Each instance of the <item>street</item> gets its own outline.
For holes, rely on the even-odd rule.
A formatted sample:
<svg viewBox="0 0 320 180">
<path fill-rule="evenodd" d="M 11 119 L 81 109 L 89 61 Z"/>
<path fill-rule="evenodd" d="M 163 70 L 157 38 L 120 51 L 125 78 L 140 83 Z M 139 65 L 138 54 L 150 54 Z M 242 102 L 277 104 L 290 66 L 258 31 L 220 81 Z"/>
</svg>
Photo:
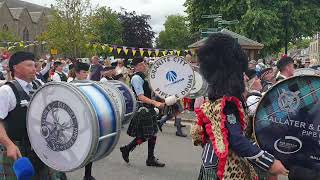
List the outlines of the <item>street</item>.
<svg viewBox="0 0 320 180">
<path fill-rule="evenodd" d="M 157 145 L 155 154 L 161 161 L 166 163 L 166 167 L 162 168 L 147 167 L 145 163 L 147 156 L 147 143 L 145 143 L 135 149 L 130 155 L 130 164 L 125 163 L 122 158 L 119 150 L 120 146 L 127 143 L 133 139 L 126 134 L 126 127 L 122 131 L 121 137 L 117 146 L 113 152 L 107 157 L 97 162 L 93 163 L 93 175 L 98 180 L 193 180 L 197 179 L 201 162 L 200 163 L 201 147 L 194 147 L 192 144 L 191 137 L 183 138 L 175 136 L 175 128 L 172 126 L 164 126 L 163 132 L 158 133 Z M 84 168 L 83 168 L 74 172 L 68 173 L 68 178 L 71 180 L 81 180 L 84 174 Z M 188 130 L 184 129 L 184 133 L 189 133 L 189 127 Z"/>
</svg>

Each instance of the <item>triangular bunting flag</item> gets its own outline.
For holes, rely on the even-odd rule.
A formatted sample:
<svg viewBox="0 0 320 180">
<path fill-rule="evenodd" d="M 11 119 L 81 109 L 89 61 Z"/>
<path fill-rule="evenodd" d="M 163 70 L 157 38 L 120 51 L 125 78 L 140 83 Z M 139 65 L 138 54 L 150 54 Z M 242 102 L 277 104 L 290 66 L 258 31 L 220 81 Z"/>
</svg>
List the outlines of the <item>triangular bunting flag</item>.
<svg viewBox="0 0 320 180">
<path fill-rule="evenodd" d="M 137 49 L 136 51 L 133 47 L 132 52 L 133 56 L 135 56 Z"/>
<path fill-rule="evenodd" d="M 113 47 L 109 47 L 109 52 L 110 54 L 113 50 Z"/>
<path fill-rule="evenodd" d="M 173 51 L 169 51 L 171 55 L 173 55 Z"/>
<path fill-rule="evenodd" d="M 123 50 L 125 53 L 126 56 L 128 52 L 127 46 L 126 48 L 124 45 Z"/>
<path fill-rule="evenodd" d="M 106 47 L 107 46 L 103 45 L 100 47 L 104 50 L 102 51 L 105 51 Z"/>
<path fill-rule="evenodd" d="M 186 53 L 190 52 L 188 51 L 190 50 L 185 50 Z"/>
<path fill-rule="evenodd" d="M 155 52 L 156 56 L 160 55 L 159 54 L 159 49 L 156 49 Z"/>
<path fill-rule="evenodd" d="M 167 50 L 164 50 L 163 52 L 162 50 L 163 56 L 167 55 Z"/>
<path fill-rule="evenodd" d="M 124 50 L 125 54 L 126 55 L 127 55 L 129 50 L 127 49 Z"/>
<path fill-rule="evenodd" d="M 181 51 L 179 50 L 177 50 L 177 56 L 179 56 Z"/>
<path fill-rule="evenodd" d="M 151 49 L 149 49 L 148 52 L 149 57 L 150 57 L 152 53 Z"/>
<path fill-rule="evenodd" d="M 142 57 L 144 53 L 144 49 L 143 48 L 139 48 L 140 54 Z"/>
<path fill-rule="evenodd" d="M 117 48 L 117 53 L 120 54 L 120 53 L 122 49 L 123 48 Z"/>
<path fill-rule="evenodd" d="M 20 41 L 19 46 L 22 47 L 24 46 L 22 41 L 21 43 Z"/>
<path fill-rule="evenodd" d="M 177 50 L 173 50 L 174 54 L 178 53 L 177 52 Z"/>
</svg>

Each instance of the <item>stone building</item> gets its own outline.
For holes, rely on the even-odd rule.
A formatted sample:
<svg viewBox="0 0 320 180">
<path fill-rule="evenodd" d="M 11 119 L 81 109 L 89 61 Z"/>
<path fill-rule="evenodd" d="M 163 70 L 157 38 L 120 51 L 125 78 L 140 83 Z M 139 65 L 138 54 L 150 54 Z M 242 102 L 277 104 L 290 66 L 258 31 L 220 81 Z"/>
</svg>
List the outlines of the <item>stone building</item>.
<svg viewBox="0 0 320 180">
<path fill-rule="evenodd" d="M 45 31 L 46 31 L 48 19 L 50 18 L 50 9 L 45 7 L 30 3 L 18 0 L 0 0 L 0 31 L 6 31 L 10 32 L 15 35 L 18 39 L 25 42 L 30 41 L 30 42 L 35 41 L 38 36 Z M 43 54 L 43 46 L 34 46 L 27 49 L 28 50 L 34 52 L 38 55 Z"/>
<path fill-rule="evenodd" d="M 309 55 L 310 59 L 316 59 L 318 62 L 319 64 L 319 60 L 320 46 L 320 33 L 318 33 L 314 35 L 313 40 L 310 44 L 309 49 Z"/>
</svg>

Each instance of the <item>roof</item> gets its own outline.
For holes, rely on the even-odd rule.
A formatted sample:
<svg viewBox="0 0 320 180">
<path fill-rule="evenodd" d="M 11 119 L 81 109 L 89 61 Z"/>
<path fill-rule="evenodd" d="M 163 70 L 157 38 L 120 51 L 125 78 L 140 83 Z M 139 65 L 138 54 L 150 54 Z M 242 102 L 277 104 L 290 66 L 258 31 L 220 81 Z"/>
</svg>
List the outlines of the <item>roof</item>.
<svg viewBox="0 0 320 180">
<path fill-rule="evenodd" d="M 21 15 L 25 8 L 9 8 L 10 11 L 14 19 L 19 20 L 20 16 Z"/>
<path fill-rule="evenodd" d="M 224 34 L 230 35 L 231 37 L 236 38 L 243 49 L 259 49 L 259 50 L 263 48 L 264 46 L 264 45 L 260 43 L 250 39 L 246 37 L 231 31 L 227 29 L 222 29 L 220 32 Z M 207 38 L 204 38 L 188 46 L 190 48 L 197 48 L 203 45 L 205 42 Z"/>
<path fill-rule="evenodd" d="M 43 14 L 43 12 L 29 12 L 29 13 L 31 17 L 33 22 L 39 22 L 40 19 Z"/>
<path fill-rule="evenodd" d="M 0 2 L 6 2 L 6 3 L 9 8 L 18 8 L 23 7 L 27 9 L 28 11 L 32 12 L 41 11 L 46 10 L 44 11 L 51 9 L 49 8 L 35 4 L 19 0 L 0 0 Z"/>
</svg>

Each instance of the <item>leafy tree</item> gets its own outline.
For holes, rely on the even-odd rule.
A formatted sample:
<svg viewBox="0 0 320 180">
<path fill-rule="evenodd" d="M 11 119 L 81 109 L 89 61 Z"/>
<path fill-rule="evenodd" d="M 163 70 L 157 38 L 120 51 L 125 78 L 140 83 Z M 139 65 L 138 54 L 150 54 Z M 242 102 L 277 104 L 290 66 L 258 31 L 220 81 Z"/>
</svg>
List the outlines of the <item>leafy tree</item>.
<svg viewBox="0 0 320 180">
<path fill-rule="evenodd" d="M 314 0 L 235 0 L 219 0 L 221 1 L 212 0 L 202 1 L 186 0 L 185 5 L 187 7 L 188 19 L 189 19 L 192 33 L 198 32 L 200 28 L 208 27 L 208 24 L 212 26 L 212 23 L 208 23 L 208 20 L 201 18 L 201 15 L 210 14 L 223 14 L 223 19 L 232 20 L 236 19 L 240 21 L 239 24 L 228 26 L 231 30 L 244 35 L 265 45 L 263 52 L 265 54 L 270 54 L 279 51 L 285 44 L 285 31 L 286 17 L 288 17 L 288 32 L 289 42 L 295 43 L 305 37 L 311 36 L 320 29 L 320 13 L 318 9 L 320 8 L 320 1 Z"/>
<path fill-rule="evenodd" d="M 152 47 L 152 43 L 155 36 L 155 34 L 152 30 L 151 25 L 150 27 L 149 21 L 151 18 L 151 16 L 142 14 L 143 15 L 137 15 L 135 11 L 131 12 L 127 12 L 127 11 L 123 9 L 121 13 L 119 14 L 121 23 L 123 28 L 122 38 L 123 42 L 123 45 L 127 46 L 136 47 Z"/>
<path fill-rule="evenodd" d="M 160 32 L 158 37 L 156 41 L 157 43 L 157 47 L 160 48 L 168 48 L 172 49 L 179 48 L 185 48 L 192 43 L 191 36 L 189 29 L 186 22 L 186 18 L 184 16 L 178 15 L 172 15 L 168 16 L 164 24 L 165 28 L 165 30 Z"/>
<path fill-rule="evenodd" d="M 90 0 L 56 0 L 56 6 L 53 7 L 52 18 L 49 23 L 47 32 L 43 33 L 39 39 L 48 41 L 50 47 L 58 48 L 58 52 L 62 52 L 65 56 L 78 57 L 84 55 L 85 51 L 85 45 L 87 42 L 87 37 L 85 34 L 85 20 L 88 15 L 90 8 Z"/>
<path fill-rule="evenodd" d="M 102 7 L 98 9 L 97 9 L 93 15 L 88 17 L 87 26 L 87 35 L 90 41 L 91 42 L 95 42 L 113 44 L 122 44 L 122 36 L 123 30 L 122 25 L 120 21 L 119 14 L 108 7 Z"/>
</svg>

